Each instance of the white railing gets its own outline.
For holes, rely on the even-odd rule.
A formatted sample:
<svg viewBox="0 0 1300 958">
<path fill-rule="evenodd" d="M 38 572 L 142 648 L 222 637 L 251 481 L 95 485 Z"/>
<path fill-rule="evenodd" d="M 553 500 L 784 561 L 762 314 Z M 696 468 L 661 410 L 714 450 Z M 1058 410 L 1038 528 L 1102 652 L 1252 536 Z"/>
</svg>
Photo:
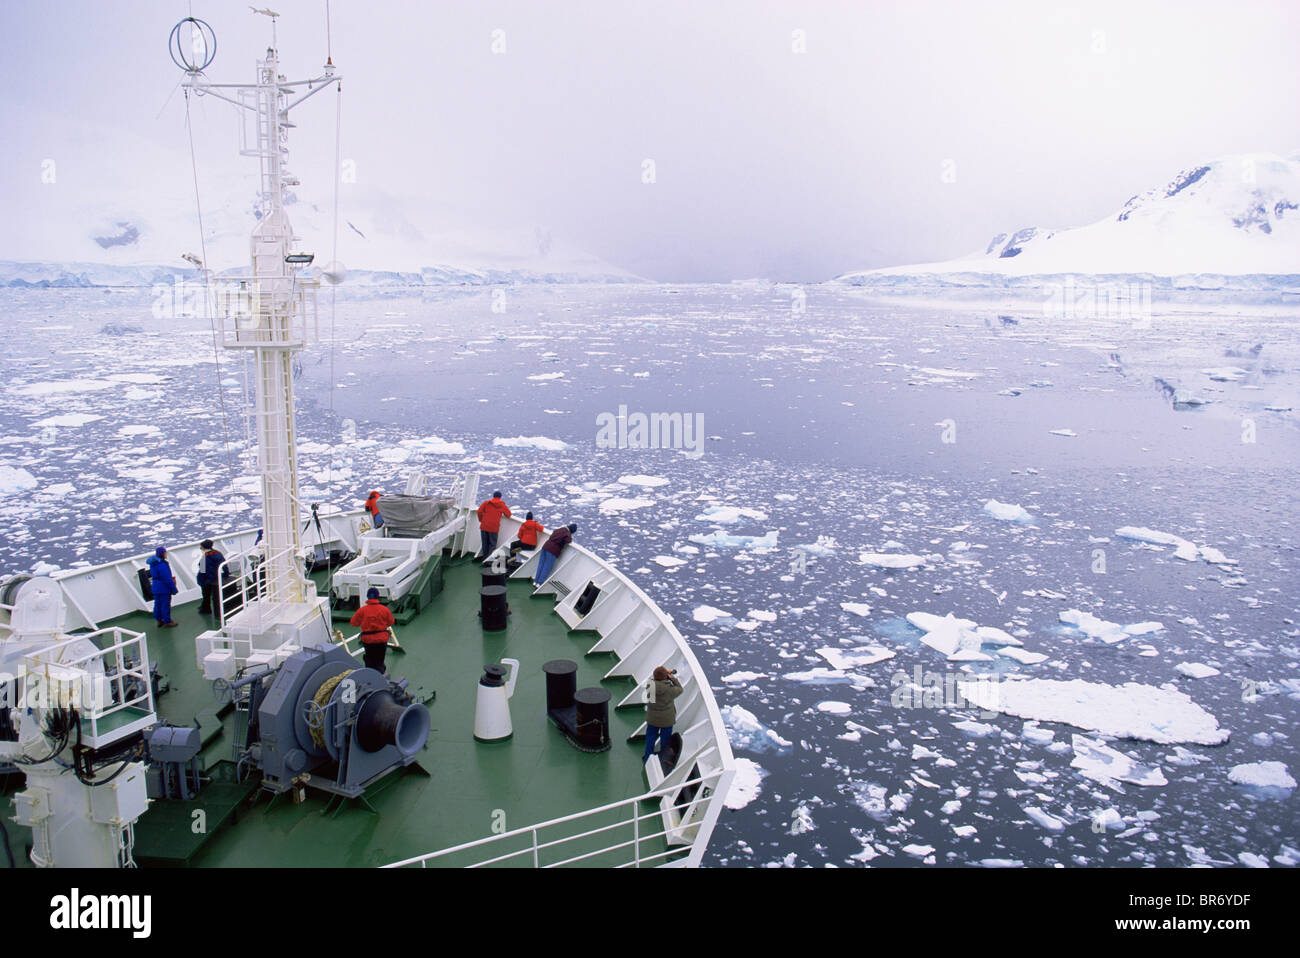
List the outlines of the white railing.
<svg viewBox="0 0 1300 958">
<path fill-rule="evenodd" d="M 657 665 L 664 664 L 691 676 L 677 706 L 684 749 L 677 768 L 666 778 L 656 775 L 648 781 L 652 791 L 632 799 L 558 819 L 509 834 L 528 834 L 539 850 L 570 844 L 603 831 L 631 824 L 634 839 L 553 864 L 579 863 L 632 845 L 632 859 L 615 867 L 640 867 L 644 862 L 682 855 L 670 865 L 698 866 L 720 814 L 723 802 L 735 774 L 735 763 L 722 719 L 699 662 L 671 619 L 645 593 L 612 565 L 576 543 L 569 544 L 557 561 L 547 582 L 533 591 L 559 599 L 554 611 L 574 630 L 589 630 L 598 639 L 588 652 L 613 652 L 618 661 L 604 678 L 631 678 L 634 686 L 615 707 L 640 706 L 644 685 Z M 629 805 L 634 810 L 630 820 L 621 820 L 582 834 L 542 844 L 538 832 L 567 822 L 584 820 Z M 686 784 L 683 773 L 695 775 L 712 786 L 701 786 L 679 817 L 673 798 Z M 502 835 L 435 852 L 400 864 L 434 861 L 502 839 Z M 641 841 L 665 837 L 668 842 L 682 847 L 652 856 L 640 855 Z M 597 584 L 602 592 L 585 615 L 575 608 L 587 583 Z M 663 830 L 646 837 L 639 834 L 640 819 L 663 815 Z M 514 517 L 502 520 L 498 547 L 509 542 L 521 522 Z M 469 513 L 463 551 L 475 551 L 476 515 Z M 510 577 L 530 578 L 538 561 L 538 549 Z M 522 857 L 532 846 L 476 863 L 476 867 Z M 662 807 L 643 815 L 634 814 L 638 802 L 658 797 Z"/>
<path fill-rule="evenodd" d="M 446 864 L 474 868 L 511 863 L 536 868 L 551 868 L 579 865 L 622 868 L 652 866 L 664 863 L 675 856 L 684 864 L 697 864 L 703 848 L 697 844 L 670 844 L 676 834 L 703 819 L 705 803 L 722 799 L 717 788 L 726 771 L 719 768 L 670 787 L 662 787 L 628 799 L 392 863 L 387 868 L 442 865 L 441 859 L 481 850 L 488 853 L 486 857 Z M 665 797 L 676 799 L 683 789 L 692 785 L 696 787 L 695 797 L 687 804 L 681 825 L 671 828 L 665 823 L 661 803 Z M 613 817 L 613 821 L 573 834 L 551 839 L 543 833 L 570 823 L 587 823 L 601 817 Z M 619 829 L 631 830 L 631 838 L 614 841 L 596 848 L 586 848 L 589 839 Z M 568 855 L 543 864 L 544 853 Z M 497 853 L 500 848 L 527 839 L 521 847 Z M 642 811 L 639 804 L 652 801 L 656 804 L 652 810 Z M 657 819 L 646 831 L 641 823 L 648 819 Z M 653 843 L 649 851 L 642 850 L 645 843 Z"/>
<path fill-rule="evenodd" d="M 85 628 L 99 629 L 99 623 L 135 611 L 148 612 L 152 605 L 142 598 L 137 572 L 152 552 L 117 559 L 109 563 L 52 573 L 51 577 L 59 583 L 69 606 L 68 631 Z M 310 524 L 303 536 L 305 551 L 317 542 L 326 543 L 337 542 L 354 551 L 358 546 L 358 527 L 364 512 L 360 509 L 320 515 L 323 537 Z M 200 599 L 201 591 L 195 579 L 195 570 L 203 551 L 198 540 L 168 547 L 168 557 L 180 591 L 172 598 L 175 605 Z M 247 555 L 253 551 L 259 529 L 251 528 L 232 533 L 212 536 L 216 548 L 227 556 L 228 564 L 244 558 L 240 575 L 248 571 Z"/>
<path fill-rule="evenodd" d="M 157 723 L 145 634 L 115 627 L 78 635 L 28 654 L 24 659 L 25 683 L 42 682 L 48 694 L 60 686 L 69 689 L 77 700 L 65 704 L 82 706 L 82 718 L 91 724 L 86 741 L 92 748 L 106 745 Z M 125 723 L 112 723 L 108 729 L 101 731 L 101 726 L 108 717 L 128 709 L 135 709 L 140 714 Z M 108 645 L 84 652 L 87 642 L 94 648 L 106 636 Z"/>
<path fill-rule="evenodd" d="M 319 339 L 319 320 L 317 302 L 318 280 L 303 278 L 292 274 L 285 276 L 254 276 L 225 281 L 240 283 L 239 287 L 225 294 L 225 298 L 217 304 L 218 330 L 222 345 L 227 348 L 269 347 L 286 348 L 302 348 L 310 338 Z"/>
</svg>

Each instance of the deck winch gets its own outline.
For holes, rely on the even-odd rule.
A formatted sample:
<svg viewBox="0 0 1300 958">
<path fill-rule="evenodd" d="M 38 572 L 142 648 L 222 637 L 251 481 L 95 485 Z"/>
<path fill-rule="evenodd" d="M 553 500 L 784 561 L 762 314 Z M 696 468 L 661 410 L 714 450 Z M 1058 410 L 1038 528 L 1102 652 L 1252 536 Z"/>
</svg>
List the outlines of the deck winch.
<svg viewBox="0 0 1300 958">
<path fill-rule="evenodd" d="M 257 696 L 256 742 L 248 741 L 248 759 L 261 766 L 264 788 L 277 793 L 288 791 L 297 781 L 348 798 L 360 796 L 367 786 L 393 769 L 414 763 L 428 736 L 431 720 L 427 708 L 407 694 L 404 679 L 394 681 L 373 669 L 357 667 L 357 661 L 340 646 L 309 646 L 289 657 L 280 668 L 260 678 L 264 693 Z"/>
</svg>

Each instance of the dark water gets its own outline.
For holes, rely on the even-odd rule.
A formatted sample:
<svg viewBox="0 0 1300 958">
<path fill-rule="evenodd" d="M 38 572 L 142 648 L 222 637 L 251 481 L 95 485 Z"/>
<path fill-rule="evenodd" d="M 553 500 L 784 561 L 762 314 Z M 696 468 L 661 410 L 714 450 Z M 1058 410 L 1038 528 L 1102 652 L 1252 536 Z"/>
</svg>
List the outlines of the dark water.
<svg viewBox="0 0 1300 958">
<path fill-rule="evenodd" d="M 1156 315 L 1148 326 L 1100 319 L 1048 320 L 1032 311 L 910 302 L 869 303 L 848 291 L 810 286 L 802 313 L 791 290 L 767 286 L 520 288 L 494 304 L 490 290 L 323 302 L 322 329 L 335 340 L 304 352 L 297 382 L 305 498 L 356 506 L 370 487 L 397 492 L 413 467 L 444 476 L 473 467 L 548 525 L 577 520 L 580 540 L 617 562 L 669 612 L 694 646 L 731 721 L 750 713 L 789 745 L 769 747 L 738 733 L 735 752 L 763 769 L 759 796 L 723 817 L 708 857 L 716 865 L 851 865 L 866 846 L 873 865 L 962 864 L 1002 858 L 1031 864 L 1239 864 L 1242 853 L 1268 860 L 1300 845 L 1294 793 L 1232 785 L 1227 772 L 1237 764 L 1278 760 L 1299 774 L 1300 644 L 1296 590 L 1300 377 L 1296 316 L 1248 312 Z M 6 291 L 0 465 L 27 471 L 37 487 L 4 495 L 3 569 L 97 561 L 256 522 L 250 487 L 230 481 L 251 468 L 235 363 L 216 371 L 206 321 L 154 318 L 146 292 Z M 1175 747 L 1121 738 L 1109 745 L 1163 771 L 1168 785 L 1107 787 L 1071 769 L 1071 728 L 1056 724 L 1053 748 L 1023 737 L 1023 720 L 957 707 L 900 709 L 889 701 L 895 671 L 961 674 L 901 619 L 910 612 L 950 613 L 1014 633 L 1046 662 L 970 665 L 1044 678 L 1174 685 L 1232 730 L 1226 745 Z M 598 449 L 597 417 L 620 411 L 703 416 L 702 449 Z M 1119 526 L 1146 526 L 1222 550 L 1236 565 L 1187 562 L 1114 536 Z M 1063 609 L 1082 609 L 1119 624 L 1159 620 L 1165 630 L 1108 646 L 1058 624 Z M 882 645 L 894 658 L 813 681 L 786 678 L 829 666 L 816 649 Z M 858 563 L 859 552 L 906 552 L 928 557 L 921 567 L 894 572 Z M 717 547 L 690 540 L 719 530 L 744 537 L 777 533 L 776 548 Z M 96 380 L 118 373 L 160 380 L 49 392 L 41 381 Z M 982 511 L 988 499 L 1024 506 L 1033 523 L 1000 522 Z M 463 445 L 463 454 L 425 455 L 400 441 L 432 437 Z M 713 504 L 760 511 L 725 526 L 696 518 Z M 564 441 L 562 450 L 492 445 L 519 436 Z M 1208 663 L 1221 673 L 1198 681 L 1174 671 L 1178 662 Z M 834 539 L 793 571 L 794 548 Z M 980 738 L 952 726 L 972 716 L 993 728 Z M 102 417 L 81 425 L 38 425 L 77 412 Z M 1113 807 L 1123 823 L 1095 831 L 1093 815 Z M 1066 823 L 1051 831 L 1029 817 L 1030 806 Z M 704 605 L 730 614 L 703 625 L 692 614 Z M 1174 405 L 1175 389 L 1207 401 L 1203 406 Z M 662 486 L 616 482 L 623 476 L 662 477 Z M 870 605 L 866 617 L 840 608 L 843 602 Z M 1240 369 L 1218 382 L 1201 370 Z M 687 560 L 669 570 L 655 556 Z"/>
</svg>

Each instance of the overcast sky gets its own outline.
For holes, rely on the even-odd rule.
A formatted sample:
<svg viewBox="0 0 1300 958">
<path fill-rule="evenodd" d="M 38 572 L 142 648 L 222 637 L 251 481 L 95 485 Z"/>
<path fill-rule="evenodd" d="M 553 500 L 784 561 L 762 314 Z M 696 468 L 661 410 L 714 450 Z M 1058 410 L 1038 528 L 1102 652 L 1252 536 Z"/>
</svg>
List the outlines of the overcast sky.
<svg viewBox="0 0 1300 958">
<path fill-rule="evenodd" d="M 1066 227 L 1095 221 L 1179 170 L 1226 153 L 1300 150 L 1300 5 L 1295 2 L 1126 2 L 1059 5 L 1048 2 L 715 2 L 711 0 L 462 2 L 332 1 L 333 56 L 344 76 L 342 153 L 355 163 L 357 179 L 436 204 L 450 223 L 541 227 L 625 269 L 664 282 L 759 277 L 811 282 L 852 269 L 950 258 L 983 246 L 993 234 L 1028 225 Z M 4 180 L 0 199 L 27 191 L 43 136 L 103 123 L 174 151 L 184 146 L 183 107 L 165 41 L 173 24 L 191 10 L 214 26 L 220 45 L 210 78 L 246 82 L 270 35 L 267 20 L 228 0 L 90 2 L 6 0 L 0 8 Z M 326 54 L 325 0 L 268 0 L 279 13 L 280 47 L 288 75 L 315 73 Z M 293 149 L 333 158 L 333 104 L 324 96 L 299 137 Z M 654 162 L 654 183 L 643 182 L 646 159 Z M 231 130 L 224 127 L 218 140 L 229 154 Z M 150 176 L 145 148 L 139 175 Z"/>
</svg>

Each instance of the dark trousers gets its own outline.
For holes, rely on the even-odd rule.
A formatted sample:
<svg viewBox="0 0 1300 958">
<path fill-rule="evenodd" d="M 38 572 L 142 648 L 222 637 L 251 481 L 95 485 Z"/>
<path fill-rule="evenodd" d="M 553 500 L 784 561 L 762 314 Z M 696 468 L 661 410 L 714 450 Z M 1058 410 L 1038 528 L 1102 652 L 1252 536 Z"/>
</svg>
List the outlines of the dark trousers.
<svg viewBox="0 0 1300 958">
<path fill-rule="evenodd" d="M 214 613 L 220 609 L 220 605 L 219 588 L 216 582 L 202 584 L 202 599 L 200 607 L 198 611 L 203 614 Z"/>
<path fill-rule="evenodd" d="M 498 532 L 488 532 L 480 530 L 482 545 L 482 550 L 479 557 L 484 559 L 496 549 L 498 536 Z"/>
<path fill-rule="evenodd" d="M 672 734 L 672 726 L 664 727 L 658 727 L 647 724 L 646 733 L 646 745 L 643 757 L 643 763 L 648 760 L 655 750 L 656 739 L 658 738 L 661 749 L 667 746 Z"/>
<path fill-rule="evenodd" d="M 382 674 L 386 673 L 385 660 L 387 648 L 387 639 L 381 642 L 369 643 L 363 643 L 364 657 L 364 666 L 376 670 Z"/>
</svg>

